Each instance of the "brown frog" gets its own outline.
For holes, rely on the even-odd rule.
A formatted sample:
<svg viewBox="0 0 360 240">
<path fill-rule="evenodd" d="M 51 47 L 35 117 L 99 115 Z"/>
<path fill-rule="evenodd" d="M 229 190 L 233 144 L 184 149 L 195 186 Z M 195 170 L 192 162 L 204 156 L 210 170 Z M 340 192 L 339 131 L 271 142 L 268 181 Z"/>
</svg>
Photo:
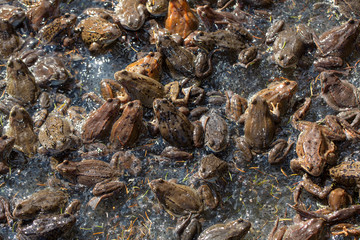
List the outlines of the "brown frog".
<svg viewBox="0 0 360 240">
<path fill-rule="evenodd" d="M 189 147 L 202 145 L 198 142 L 197 135 L 193 133 L 195 133 L 199 127 L 198 125 L 193 125 L 183 113 L 176 109 L 174 105 L 170 103 L 167 99 L 155 99 L 153 104 L 154 114 L 158 124 L 160 132 L 163 138 L 173 146 L 182 147 Z"/>
<path fill-rule="evenodd" d="M 324 239 L 325 231 L 324 232 L 325 225 L 325 221 L 321 219 L 317 218 L 306 220 L 302 220 L 298 214 L 293 219 L 293 224 L 289 226 L 284 225 L 279 228 L 279 218 L 276 220 L 275 225 L 269 235 L 267 239 L 270 240 L 292 240 L 313 239 Z"/>
<path fill-rule="evenodd" d="M 6 135 L 4 135 L 0 137 L 0 160 L 1 158 L 0 165 L 0 174 L 4 174 L 8 172 L 9 170 L 8 164 L 7 162 L 9 158 L 9 156 L 12 150 L 16 140 L 14 137 L 10 137 Z"/>
<path fill-rule="evenodd" d="M 299 115 L 305 115 L 304 111 L 309 108 L 311 101 L 309 97 L 303 106 L 297 110 L 293 116 L 292 123 L 293 127 L 302 132 L 299 136 L 296 148 L 298 159 L 294 159 L 290 162 L 290 166 L 293 171 L 298 172 L 301 168 L 313 176 L 320 176 L 327 163 L 328 164 L 333 165 L 336 163 L 337 157 L 335 153 L 336 147 L 332 140 L 344 140 L 349 137 L 345 134 L 344 129 L 349 132 L 353 130 L 347 123 L 340 119 L 330 115 L 326 116 L 324 120 L 328 124 L 325 126 L 312 122 L 304 121 L 297 121 L 300 119 Z"/>
<path fill-rule="evenodd" d="M 225 113 L 228 118 L 236 122 L 238 122 L 239 121 L 242 114 L 244 114 L 248 106 L 247 100 L 244 98 L 243 98 L 238 94 L 228 90 L 229 91 L 225 91 L 226 100 Z"/>
<path fill-rule="evenodd" d="M 252 158 L 252 154 L 250 149 L 255 152 L 260 152 L 270 147 L 278 149 L 277 152 L 282 152 L 282 154 L 274 156 L 276 155 L 269 154 L 268 161 L 273 164 L 281 162 L 290 149 L 291 145 L 283 144 L 286 141 L 282 139 L 273 142 L 275 135 L 276 128 L 276 124 L 279 120 L 280 111 L 278 110 L 278 106 L 271 111 L 267 102 L 267 101 L 260 96 L 256 96 L 251 102 L 245 114 L 241 116 L 240 122 L 245 122 L 244 128 L 245 136 L 237 139 L 237 146 L 244 153 L 246 158 Z M 280 144 L 285 149 L 279 149 Z"/>
<path fill-rule="evenodd" d="M 73 14 L 67 13 L 65 13 L 65 14 L 55 19 L 50 23 L 41 28 L 38 34 L 39 39 L 41 40 L 43 44 L 48 44 L 52 42 L 58 36 L 64 33 L 67 34 L 67 37 L 71 37 L 71 30 L 73 29 L 77 19 L 77 16 Z"/>
<path fill-rule="evenodd" d="M 64 209 L 68 201 L 69 195 L 59 190 L 54 190 L 47 188 L 34 193 L 26 199 L 19 202 L 16 205 L 13 212 L 13 216 L 18 219 L 23 219 L 23 220 L 35 218 L 37 215 L 42 214 L 60 211 L 62 209 Z"/>
<path fill-rule="evenodd" d="M 15 52 L 21 47 L 24 41 L 22 39 L 15 31 L 12 25 L 7 21 L 0 18 L 0 33 L 2 37 L 0 45 L 0 59 L 5 60 L 3 59 L 7 59 Z"/>
<path fill-rule="evenodd" d="M 179 34 L 182 38 L 186 38 L 191 32 L 197 29 L 199 25 L 199 21 L 196 16 L 192 11 L 186 0 L 170 0 L 169 3 L 167 17 L 165 23 L 165 28 L 168 29 L 171 34 Z"/>
<path fill-rule="evenodd" d="M 337 182 L 346 186 L 354 186 L 358 191 L 360 187 L 360 177 L 358 173 L 359 173 L 360 169 L 360 163 L 356 161 L 344 161 L 344 162 L 331 168 L 329 171 L 331 178 Z"/>
<path fill-rule="evenodd" d="M 132 145 L 136 142 L 140 135 L 142 130 L 144 127 L 142 119 L 143 115 L 143 111 L 141 103 L 138 99 L 130 102 L 125 105 L 124 110 L 121 116 L 113 125 L 111 130 L 110 139 L 111 148 L 116 149 Z"/>
<path fill-rule="evenodd" d="M 75 31 L 81 32 L 81 37 L 83 41 L 89 48 L 90 52 L 99 52 L 108 46 L 120 37 L 122 33 L 117 25 L 97 16 L 93 16 L 95 17 L 90 17 L 83 20 L 76 26 Z"/>
<path fill-rule="evenodd" d="M 9 117 L 9 126 L 6 132 L 7 136 L 15 138 L 15 143 L 14 147 L 23 152 L 30 157 L 34 156 L 37 152 L 38 144 L 38 139 L 34 131 L 34 126 L 33 121 L 31 117 L 27 111 L 23 108 L 17 105 L 11 109 Z"/>
<path fill-rule="evenodd" d="M 33 29 L 37 32 L 38 32 L 41 27 L 46 24 L 47 21 L 56 17 L 60 15 L 60 0 L 42 0 L 37 3 L 31 5 L 26 13 L 26 15 L 30 22 Z"/>
<path fill-rule="evenodd" d="M 359 26 L 360 20 L 351 19 L 340 26 L 335 27 L 323 33 L 318 39 L 316 44 L 318 48 L 315 55 L 317 59 L 314 63 L 315 68 L 320 71 L 329 68 L 340 67 L 343 65 L 345 58 L 349 56 L 352 52 L 354 45 L 359 34 Z"/>
<path fill-rule="evenodd" d="M 99 108 L 93 112 L 89 118 L 87 119 L 82 128 L 83 132 L 82 133 L 82 139 L 84 143 L 90 143 L 96 140 L 103 140 L 109 137 L 112 127 L 114 123 L 119 115 L 120 111 L 120 100 L 116 98 L 110 98 Z"/>
<path fill-rule="evenodd" d="M 360 103 L 359 96 L 359 92 L 357 88 L 352 84 L 345 80 L 340 80 L 335 71 L 324 71 L 320 73 L 321 87 L 321 96 L 331 108 L 337 111 L 344 111 L 348 110 L 352 108 L 357 108 Z"/>
<path fill-rule="evenodd" d="M 55 109 L 49 114 L 44 123 L 40 128 L 38 137 L 41 144 L 45 151 L 53 154 L 58 154 L 67 150 L 75 148 L 79 143 L 79 138 L 75 134 L 73 126 L 69 120 L 61 111 L 61 106 L 59 109 Z"/>
<path fill-rule="evenodd" d="M 247 221 L 240 218 L 239 219 L 225 223 L 221 223 L 215 224 L 202 231 L 202 232 L 198 238 L 198 240 L 222 240 L 239 239 L 243 239 L 251 227 L 251 223 Z"/>
<path fill-rule="evenodd" d="M 228 166 L 227 162 L 224 161 L 212 154 L 205 156 L 201 159 L 200 166 L 198 171 L 198 175 L 200 178 L 205 180 L 218 179 L 224 175 L 228 170 Z"/>
<path fill-rule="evenodd" d="M 157 48 L 160 53 L 165 57 L 165 61 L 172 75 L 175 79 L 180 78 L 183 76 L 190 78 L 203 78 L 209 75 L 212 71 L 211 58 L 214 52 L 211 52 L 207 57 L 202 53 L 200 52 L 195 56 L 191 51 L 175 42 L 170 36 L 166 35 L 160 35 L 157 44 Z M 207 62 L 209 69 L 203 70 Z"/>
<path fill-rule="evenodd" d="M 71 182 L 75 184 L 79 184 L 84 185 L 88 187 L 93 187 L 93 193 L 94 197 L 89 201 L 88 205 L 95 209 L 101 200 L 108 197 L 112 196 L 117 192 L 122 191 L 125 187 L 125 183 L 118 181 L 117 179 L 122 173 L 117 169 L 117 165 L 116 163 L 117 159 L 113 158 L 110 163 L 110 164 L 103 161 L 90 159 L 88 160 L 83 160 L 79 162 L 74 162 L 66 160 L 56 166 L 56 170 L 65 178 Z"/>
<path fill-rule="evenodd" d="M 109 79 L 102 79 L 100 82 L 100 89 L 101 95 L 103 99 L 107 100 L 110 98 L 118 98 L 122 103 L 125 102 L 125 103 L 131 101 L 131 99 L 126 92 L 124 88 L 117 80 Z M 102 99 L 101 101 L 100 101 L 102 105 L 104 103 Z"/>
<path fill-rule="evenodd" d="M 165 16 L 168 10 L 169 2 L 169 0 L 147 0 L 146 5 L 146 7 L 149 13 L 154 16 Z"/>
<path fill-rule="evenodd" d="M 57 56 L 45 56 L 43 57 L 39 57 L 35 64 L 32 68 L 35 79 L 37 85 L 42 88 L 49 89 L 49 87 L 57 87 L 64 86 L 70 81 L 72 77 L 69 71 L 65 65 L 63 59 Z"/>
<path fill-rule="evenodd" d="M 200 197 L 196 190 L 188 186 L 174 183 L 160 179 L 156 179 L 149 182 L 150 189 L 154 192 L 155 196 L 164 209 L 172 216 L 187 216 L 191 214 L 195 214 L 203 212 L 204 207 Z"/>
<path fill-rule="evenodd" d="M 37 99 L 40 93 L 38 85 L 36 84 L 34 75 L 30 71 L 26 65 L 22 60 L 15 58 L 10 58 L 7 64 L 6 77 L 6 92 L 11 96 L 19 100 L 24 104 L 33 104 Z"/>
<path fill-rule="evenodd" d="M 219 115 L 214 111 L 210 111 L 210 113 L 201 117 L 200 121 L 202 122 L 202 126 L 205 132 L 205 135 L 204 144 L 208 147 L 213 151 L 215 152 L 219 152 L 225 150 L 228 145 L 228 127 L 226 121 Z"/>
<path fill-rule="evenodd" d="M 58 239 L 70 232 L 76 222 L 76 218 L 74 214 L 65 213 L 64 214 L 54 215 L 50 215 L 42 216 L 36 219 L 28 225 L 17 227 L 17 235 L 19 239 Z"/>
<path fill-rule="evenodd" d="M 8 199 L 7 199 L 4 197 L 0 196 L 0 222 L 2 222 L 6 220 L 9 226 L 11 225 L 13 217 L 10 211 L 10 205 Z"/>
<path fill-rule="evenodd" d="M 273 45 L 273 51 L 272 60 L 277 64 L 283 68 L 289 68 L 296 67 L 301 57 L 305 52 L 306 47 L 312 45 L 313 41 L 313 37 L 314 33 L 307 26 L 303 24 L 299 24 L 298 26 L 285 29 L 278 34 L 275 41 Z M 281 28 L 278 29 L 281 30 Z"/>
<path fill-rule="evenodd" d="M 25 19 L 25 12 L 22 8 L 11 5 L 6 5 L 1 5 L 0 8 L 0 19 L 1 19 L 8 22 L 15 27 L 16 27 L 22 23 Z"/>
<path fill-rule="evenodd" d="M 117 18 L 121 25 L 123 27 L 128 30 L 135 31 L 139 30 L 141 28 L 145 21 L 146 17 L 146 9 L 145 4 L 146 0 L 133 0 L 135 1 L 120 0 L 116 6 L 115 7 L 116 18 Z"/>
</svg>

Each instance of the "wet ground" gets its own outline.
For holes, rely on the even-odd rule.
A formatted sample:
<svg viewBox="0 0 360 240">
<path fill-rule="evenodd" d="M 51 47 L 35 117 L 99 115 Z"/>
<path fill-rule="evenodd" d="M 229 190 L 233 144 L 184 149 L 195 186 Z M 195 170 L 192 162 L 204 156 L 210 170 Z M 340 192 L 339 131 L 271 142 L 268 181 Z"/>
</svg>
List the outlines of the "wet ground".
<svg viewBox="0 0 360 240">
<path fill-rule="evenodd" d="M 177 222 L 167 213 L 159 208 L 158 204 L 148 185 L 149 181 L 159 178 L 168 179 L 177 178 L 179 183 L 188 184 L 192 175 L 198 170 L 199 162 L 202 156 L 212 152 L 206 149 L 194 149 L 194 159 L 184 162 L 159 161 L 156 157 L 166 145 L 161 138 L 158 139 L 142 139 L 132 151 L 141 160 L 143 169 L 139 176 L 125 175 L 120 179 L 127 183 L 127 193 L 117 199 L 112 199 L 102 202 L 94 212 L 85 203 L 92 197 L 90 188 L 68 185 L 67 189 L 72 198 L 80 199 L 83 203 L 76 224 L 69 239 L 174 239 L 173 231 Z M 282 165 L 272 166 L 267 162 L 267 153 L 257 155 L 252 162 L 245 162 L 240 160 L 232 138 L 243 135 L 243 127 L 227 120 L 230 132 L 230 145 L 226 150 L 215 155 L 230 163 L 235 162 L 237 167 L 226 178 L 226 187 L 221 193 L 222 203 L 216 210 L 207 210 L 201 217 L 203 229 L 215 223 L 229 221 L 242 218 L 251 222 L 253 226 L 245 239 L 266 239 L 277 217 L 289 223 L 295 212 L 287 204 L 293 204 L 292 191 L 301 177 L 292 173 L 289 166 L 290 160 L 296 157 L 294 146 Z M 298 81 L 299 89 L 295 96 L 296 102 L 310 96 L 311 87 L 314 95 L 319 94 L 319 82 L 315 80 L 318 74 L 311 65 L 314 49 L 310 49 L 306 57 L 309 64 L 297 69 L 283 70 L 268 59 L 272 51 L 271 47 L 263 44 L 264 35 L 273 20 L 284 19 L 289 26 L 305 22 L 319 34 L 335 25 L 339 25 L 346 20 L 338 11 L 332 2 L 304 1 L 276 1 L 274 5 L 268 9 L 263 9 L 265 16 L 256 15 L 254 11 L 245 7 L 244 11 L 248 11 L 251 16 L 245 26 L 256 37 L 253 44 L 260 46 L 261 62 L 246 69 L 239 66 L 232 66 L 235 62 L 223 54 L 214 55 L 215 68 L 213 73 L 202 85 L 206 91 L 217 90 L 222 91 L 230 89 L 249 99 L 256 92 L 264 88 L 272 81 L 283 78 Z M 104 78 L 113 78 L 113 74 L 137 59 L 137 52 L 155 50 L 155 46 L 146 46 L 145 42 L 139 41 L 136 33 L 128 33 L 127 41 L 116 43 L 116 49 L 104 55 L 91 56 L 86 48 L 79 44 L 76 53 L 68 52 L 67 57 L 78 86 L 68 93 L 72 98 L 74 105 L 83 105 L 89 111 L 99 106 L 91 102 L 83 102 L 80 97 L 84 92 L 93 91 L 99 93 L 99 81 Z M 61 177 L 50 167 L 50 157 L 38 155 L 23 166 L 0 178 L 0 194 L 9 198 L 14 203 L 43 188 L 49 176 Z M 315 98 L 306 119 L 310 121 L 316 121 L 333 112 L 321 98 Z M 110 2 L 100 2 L 74 1 L 63 5 L 62 12 L 70 11 L 79 15 L 86 7 L 95 6 L 112 7 Z M 296 140 L 299 133 L 290 126 L 289 120 L 293 110 L 291 108 L 280 124 L 279 138 Z M 347 143 L 336 143 L 339 147 L 339 162 L 346 157 L 357 159 L 360 147 Z M 355 64 L 358 58 L 355 53 L 347 60 L 347 64 L 353 67 L 347 80 L 359 87 L 359 75 Z M 315 210 L 320 207 L 318 200 L 305 193 L 301 199 Z M 5 238 L 13 239 L 15 235 L 14 227 L 1 226 L 0 232 Z M 224 106 L 215 106 L 218 112 L 224 116 Z M 48 47 L 47 52 L 58 52 L 58 48 Z M 69 155 L 66 159 L 81 160 L 75 155 Z M 0 67 L 1 73 L 5 77 L 5 67 Z M 165 82 L 170 79 L 166 74 L 161 81 Z M 331 180 L 324 180 L 320 184 L 329 184 Z M 104 161 L 110 161 L 111 155 L 103 158 Z M 358 52 L 360 47 L 358 43 L 354 52 Z"/>
</svg>

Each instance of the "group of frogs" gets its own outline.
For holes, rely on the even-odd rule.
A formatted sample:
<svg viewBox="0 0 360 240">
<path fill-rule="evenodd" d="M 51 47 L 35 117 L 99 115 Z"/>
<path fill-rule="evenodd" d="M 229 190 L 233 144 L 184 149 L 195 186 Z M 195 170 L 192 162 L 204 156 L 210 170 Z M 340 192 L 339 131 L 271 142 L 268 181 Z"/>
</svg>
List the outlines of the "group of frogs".
<svg viewBox="0 0 360 240">
<path fill-rule="evenodd" d="M 235 171 L 235 166 L 218 157 L 232 145 L 241 151 L 244 161 L 251 161 L 254 155 L 267 152 L 270 165 L 282 163 L 294 143 L 290 140 L 277 139 L 277 133 L 284 117 L 292 107 L 298 86 L 296 81 L 287 80 L 276 81 L 256 93 L 248 100 L 231 91 L 206 93 L 202 85 L 206 78 L 211 75 L 214 56 L 220 54 L 237 57 L 234 66 L 256 68 L 261 56 L 252 36 L 241 24 L 244 19 L 236 11 L 242 13 L 241 4 L 236 5 L 233 12 L 212 8 L 209 1 L 197 1 L 206 6 L 198 6 L 196 13 L 185 0 L 119 0 L 113 10 L 102 8 L 88 8 L 81 15 L 81 21 L 72 13 L 60 13 L 60 0 L 26 2 L 27 10 L 15 5 L 0 5 L 0 59 L 6 63 L 6 78 L 0 82 L 4 92 L 0 104 L 0 109 L 8 125 L 1 130 L 0 147 L 0 174 L 6 174 L 21 159 L 29 159 L 41 155 L 55 163 L 53 170 L 64 179 L 21 200 L 12 206 L 4 196 L 0 198 L 0 220 L 12 225 L 15 220 L 19 221 L 17 231 L 19 239 L 54 239 L 70 232 L 76 221 L 76 215 L 82 203 L 76 199 L 64 210 L 70 197 L 61 187 L 68 181 L 75 185 L 91 186 L 94 197 L 86 204 L 95 209 L 103 199 L 124 195 L 128 183 L 120 180 L 125 172 L 138 177 L 142 170 L 142 161 L 128 150 L 149 139 L 160 138 L 168 145 L 158 158 L 177 160 L 193 159 L 190 150 L 203 148 L 214 153 L 202 156 L 197 172 L 191 176 L 190 185 L 179 184 L 174 180 L 154 179 L 149 182 L 149 186 L 162 208 L 181 223 L 175 230 L 178 239 L 242 239 L 251 227 L 251 223 L 240 218 L 230 222 L 216 224 L 202 231 L 200 220 L 206 210 L 214 211 L 221 202 L 221 192 L 225 188 L 228 172 Z M 266 44 L 273 43 L 271 61 L 283 68 L 291 68 L 304 65 L 302 55 L 309 49 L 316 47 L 314 66 L 320 73 L 321 96 L 329 106 L 340 114 L 327 116 L 319 123 L 302 120 L 311 104 L 311 98 L 307 98 L 302 106 L 292 114 L 291 125 L 300 132 L 296 145 L 297 158 L 290 161 L 291 170 L 304 176 L 294 192 L 294 208 L 297 213 L 293 225 L 280 227 L 277 221 L 268 239 L 306 239 L 321 239 L 327 234 L 323 228 L 345 220 L 360 212 L 360 205 L 352 205 L 352 196 L 345 189 L 328 186 L 322 189 L 310 179 L 323 176 L 327 170 L 336 185 L 360 187 L 358 162 L 343 162 L 337 165 L 337 146 L 334 141 L 355 141 L 359 139 L 359 92 L 353 84 L 341 79 L 341 72 L 332 69 L 342 67 L 346 58 L 352 53 L 359 31 L 360 20 L 352 19 L 318 36 L 307 25 L 285 26 L 284 21 L 276 21 L 266 32 Z M 127 34 L 135 31 L 146 36 L 154 51 L 142 54 L 137 61 L 114 73 L 114 79 L 104 79 L 99 82 L 101 96 L 91 92 L 83 94 L 83 99 L 89 99 L 101 105 L 89 114 L 85 107 L 73 105 L 69 93 L 77 82 L 63 56 L 46 52 L 46 46 L 57 45 L 66 48 L 83 45 L 95 56 L 113 49 L 117 43 L 125 44 Z M 300 201 L 302 188 L 322 199 L 328 196 L 329 207 L 316 211 L 308 211 Z M 229 124 L 243 124 L 244 136 L 229 136 Z M 249 0 L 242 3 L 254 7 L 267 7 L 273 2 Z M 162 85 L 163 67 L 175 81 Z M 232 2 L 217 1 L 218 6 L 228 7 Z M 104 156 L 111 157 L 110 164 L 100 159 Z M 227 26 L 213 30 L 216 24 Z"/>
</svg>

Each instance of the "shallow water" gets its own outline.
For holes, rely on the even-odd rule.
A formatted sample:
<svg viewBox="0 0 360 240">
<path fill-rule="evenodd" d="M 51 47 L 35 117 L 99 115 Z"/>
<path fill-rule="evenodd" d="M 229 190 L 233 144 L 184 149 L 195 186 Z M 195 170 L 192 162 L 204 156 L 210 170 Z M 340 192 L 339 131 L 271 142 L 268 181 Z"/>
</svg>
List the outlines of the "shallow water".
<svg viewBox="0 0 360 240">
<path fill-rule="evenodd" d="M 167 144 L 160 139 L 142 139 L 133 152 L 141 160 L 143 169 L 139 176 L 124 175 L 120 179 L 126 182 L 128 192 L 117 199 L 110 199 L 102 202 L 94 212 L 85 204 L 92 196 L 90 188 L 68 185 L 67 190 L 73 199 L 79 199 L 83 202 L 75 227 L 68 239 L 175 239 L 173 232 L 177 222 L 167 213 L 160 209 L 156 200 L 147 183 L 156 178 L 170 179 L 175 178 L 182 184 L 189 184 L 190 178 L 198 169 L 199 161 L 203 155 L 212 153 L 206 149 L 194 149 L 194 159 L 184 163 L 160 161 L 155 157 Z M 294 146 L 282 165 L 272 167 L 267 161 L 267 154 L 259 154 L 250 162 L 239 161 L 232 137 L 243 135 L 243 127 L 227 120 L 231 135 L 230 145 L 226 150 L 215 155 L 228 162 L 236 162 L 238 169 L 226 176 L 226 187 L 221 193 L 222 203 L 215 211 L 207 210 L 201 217 L 203 229 L 215 223 L 229 221 L 242 218 L 251 222 L 253 226 L 245 239 L 266 239 L 277 217 L 288 223 L 295 213 L 287 204 L 293 204 L 292 191 L 301 177 L 293 174 L 289 167 L 290 160 L 296 157 Z M 319 82 L 314 81 L 317 75 L 312 66 L 293 70 L 283 70 L 269 59 L 272 51 L 267 45 L 261 45 L 261 62 L 246 69 L 237 66 L 222 54 L 215 55 L 214 60 L 215 68 L 213 73 L 202 85 L 207 91 L 214 90 L 224 91 L 229 89 L 248 99 L 255 93 L 277 78 L 286 78 L 298 81 L 299 89 L 295 98 L 299 100 L 310 96 L 310 85 L 313 89 L 314 94 L 318 94 L 320 89 Z M 137 41 L 136 33 L 129 33 L 127 42 L 117 42 L 114 50 L 104 55 L 92 56 L 82 44 L 77 45 L 78 54 L 66 55 L 77 83 L 77 87 L 69 93 L 75 105 L 83 105 L 90 111 L 98 106 L 91 102 L 83 102 L 80 97 L 85 92 L 94 91 L 99 93 L 99 81 L 104 78 L 113 78 L 113 74 L 135 60 L 137 51 L 155 50 L 155 46 L 146 46 L 145 42 Z M 270 15 L 272 20 L 285 19 L 289 26 L 300 23 L 306 23 L 319 34 L 333 25 L 339 25 L 345 21 L 330 1 L 324 3 L 321 8 L 314 9 L 313 5 L 319 1 L 293 1 L 277 2 L 270 8 L 264 10 Z M 49 176 L 61 177 L 50 167 L 50 157 L 38 155 L 27 163 L 0 178 L 0 194 L 11 199 L 12 205 L 22 199 L 43 188 Z M 245 25 L 255 37 L 254 45 L 262 43 L 266 30 L 271 24 L 269 17 L 255 17 L 253 9 L 244 8 L 254 17 Z M 321 98 L 315 98 L 306 119 L 310 121 L 316 121 L 333 112 Z M 112 7 L 109 2 L 74 1 L 69 4 L 62 4 L 62 12 L 70 11 L 79 15 L 86 7 L 95 6 Z M 299 133 L 289 125 L 290 112 L 283 118 L 278 136 L 285 139 L 290 138 L 295 141 Z M 359 146 L 348 144 L 338 144 L 340 150 L 339 161 L 353 152 L 359 152 Z M 5 238 L 14 239 L 14 227 L 1 226 L 0 232 Z M 318 200 L 303 192 L 302 199 L 308 206 L 313 205 L 313 209 L 317 209 Z M 359 87 L 359 77 L 356 65 L 347 80 Z M 354 54 L 347 60 L 350 66 L 354 65 L 358 57 Z M 224 106 L 214 107 L 224 116 Z M 81 160 L 74 154 L 65 158 L 73 160 Z M 315 50 L 311 50 L 307 55 L 310 61 Z M 1 67 L 1 76 L 5 77 L 5 67 Z M 111 160 L 111 155 L 103 158 L 107 163 Z M 48 52 L 59 51 L 49 47 Z M 353 159 L 357 159 L 358 155 L 352 154 Z M 164 76 L 165 83 L 170 76 Z M 358 53 L 359 44 L 355 46 Z M 330 184 L 328 179 L 325 183 Z"/>
</svg>

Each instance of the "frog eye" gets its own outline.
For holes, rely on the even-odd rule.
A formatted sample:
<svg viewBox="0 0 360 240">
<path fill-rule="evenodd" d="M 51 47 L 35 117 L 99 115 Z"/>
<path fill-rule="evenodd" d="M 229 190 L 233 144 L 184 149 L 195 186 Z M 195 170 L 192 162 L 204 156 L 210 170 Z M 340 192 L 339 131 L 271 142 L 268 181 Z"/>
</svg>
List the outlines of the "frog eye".
<svg viewBox="0 0 360 240">
<path fill-rule="evenodd" d="M 131 101 L 128 105 L 129 107 L 133 107 L 134 103 L 132 102 Z"/>
<path fill-rule="evenodd" d="M 164 180 L 163 179 L 159 179 L 158 183 L 159 182 L 160 183 L 164 183 Z"/>
<path fill-rule="evenodd" d="M 68 165 L 69 163 L 69 161 L 68 160 L 64 160 L 63 163 L 64 165 Z"/>
<path fill-rule="evenodd" d="M 354 19 L 350 19 L 349 22 L 350 24 L 354 24 L 355 23 Z"/>
<path fill-rule="evenodd" d="M 114 100 L 111 98 L 110 98 L 106 101 L 109 103 L 110 103 Z"/>
<path fill-rule="evenodd" d="M 13 68 L 14 66 L 14 65 L 13 61 L 9 61 L 8 66 L 9 68 Z"/>
<path fill-rule="evenodd" d="M 255 105 L 257 104 L 257 100 L 256 99 L 252 101 L 252 104 Z"/>
<path fill-rule="evenodd" d="M 23 206 L 21 205 L 23 204 L 18 204 L 16 207 L 16 209 L 21 210 Z"/>
<path fill-rule="evenodd" d="M 289 85 L 291 83 L 287 81 L 286 80 L 285 85 Z"/>
<path fill-rule="evenodd" d="M 16 115 L 16 111 L 14 111 L 11 113 L 11 117 L 14 117 L 12 118 L 16 117 L 17 113 Z"/>
</svg>

